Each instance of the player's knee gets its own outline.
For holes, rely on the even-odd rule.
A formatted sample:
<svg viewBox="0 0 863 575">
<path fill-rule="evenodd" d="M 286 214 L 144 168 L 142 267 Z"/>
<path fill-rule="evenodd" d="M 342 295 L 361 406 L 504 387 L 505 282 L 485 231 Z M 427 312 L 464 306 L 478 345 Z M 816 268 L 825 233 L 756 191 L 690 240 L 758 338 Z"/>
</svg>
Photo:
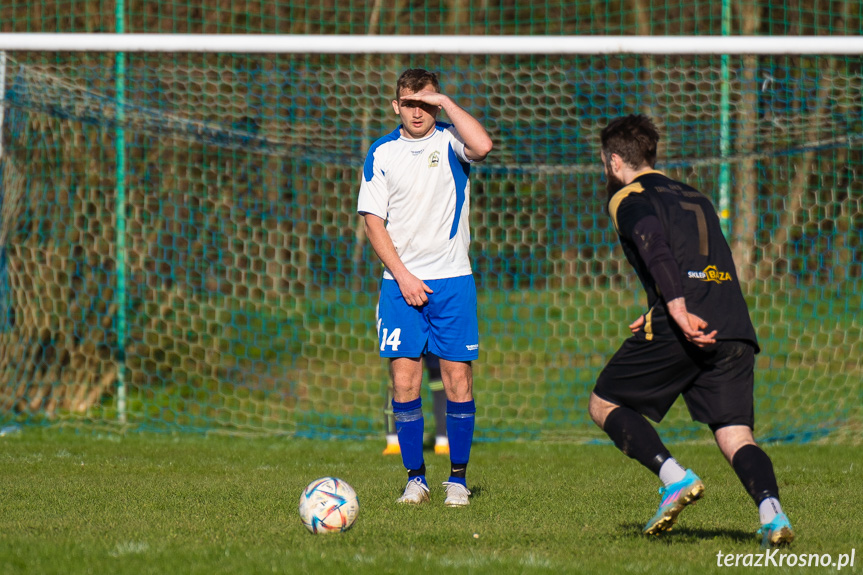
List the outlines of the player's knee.
<svg viewBox="0 0 863 575">
<path fill-rule="evenodd" d="M 593 392 L 590 397 L 588 409 L 590 417 L 598 427 L 603 428 L 606 419 L 609 413 L 617 406 L 600 398 Z"/>
<path fill-rule="evenodd" d="M 728 460 L 731 461 L 736 453 L 743 447 L 747 445 L 757 445 L 754 439 L 752 430 L 749 426 L 743 425 L 718 426 L 720 427 L 710 426 L 713 432 L 718 446 Z"/>
<path fill-rule="evenodd" d="M 452 380 L 447 386 L 446 382 L 444 386 L 446 392 L 447 398 L 458 403 L 470 401 L 473 399 L 472 390 L 472 385 L 467 381 L 457 382 Z"/>
</svg>

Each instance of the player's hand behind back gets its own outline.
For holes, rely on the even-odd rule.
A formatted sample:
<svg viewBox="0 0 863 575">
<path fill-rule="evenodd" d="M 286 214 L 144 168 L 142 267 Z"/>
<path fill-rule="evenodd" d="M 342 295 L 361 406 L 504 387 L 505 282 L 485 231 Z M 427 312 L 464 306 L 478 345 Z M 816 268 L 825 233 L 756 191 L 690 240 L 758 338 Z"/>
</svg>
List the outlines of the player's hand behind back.
<svg viewBox="0 0 863 575">
<path fill-rule="evenodd" d="M 639 332 L 643 326 L 645 322 L 645 318 L 643 314 L 628 326 L 628 327 L 633 335 Z"/>
<path fill-rule="evenodd" d="M 687 311 L 684 298 L 680 297 L 673 300 L 667 303 L 667 307 L 670 315 L 678 325 L 688 341 L 699 347 L 704 347 L 712 344 L 716 342 L 717 329 L 707 334 L 703 331 L 708 325 L 706 321 L 700 317 Z"/>
</svg>

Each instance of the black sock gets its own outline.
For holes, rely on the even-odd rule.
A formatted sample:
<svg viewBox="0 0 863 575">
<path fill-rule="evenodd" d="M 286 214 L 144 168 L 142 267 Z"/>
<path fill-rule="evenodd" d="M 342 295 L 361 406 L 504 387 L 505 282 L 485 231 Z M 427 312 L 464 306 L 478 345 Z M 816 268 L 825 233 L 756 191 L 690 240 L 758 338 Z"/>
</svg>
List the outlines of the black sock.
<svg viewBox="0 0 863 575">
<path fill-rule="evenodd" d="M 409 479 L 414 477 L 421 476 L 425 476 L 426 472 L 426 468 L 424 462 L 421 467 L 419 469 L 415 470 L 408 470 L 408 473 Z"/>
<path fill-rule="evenodd" d="M 466 471 L 467 463 L 457 464 L 451 463 L 451 476 L 456 478 L 465 479 L 466 475 Z"/>
<path fill-rule="evenodd" d="M 758 446 L 750 444 L 742 447 L 735 453 L 732 459 L 732 466 L 744 487 L 757 506 L 766 498 L 771 497 L 779 498 L 779 491 L 772 463 L 768 455 Z"/>
<path fill-rule="evenodd" d="M 606 418 L 603 429 L 621 451 L 629 457 L 634 459 L 658 475 L 663 462 L 670 457 L 670 453 L 664 445 L 652 425 L 640 414 L 629 408 L 620 406 L 614 409 Z"/>
</svg>

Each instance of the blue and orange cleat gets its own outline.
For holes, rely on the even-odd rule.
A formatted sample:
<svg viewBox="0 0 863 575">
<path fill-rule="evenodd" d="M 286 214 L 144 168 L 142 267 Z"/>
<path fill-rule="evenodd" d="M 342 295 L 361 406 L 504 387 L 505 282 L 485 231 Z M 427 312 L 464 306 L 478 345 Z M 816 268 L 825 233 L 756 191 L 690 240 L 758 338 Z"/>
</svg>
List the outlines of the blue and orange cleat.
<svg viewBox="0 0 863 575">
<path fill-rule="evenodd" d="M 643 533 L 649 535 L 658 535 L 665 531 L 670 531 L 675 523 L 680 512 L 688 505 L 692 504 L 703 496 L 705 488 L 700 478 L 688 469 L 683 479 L 668 486 L 659 489 L 662 499 L 658 511 L 643 529 Z"/>
<path fill-rule="evenodd" d="M 794 533 L 787 516 L 783 513 L 778 513 L 771 522 L 765 524 L 757 531 L 756 535 L 760 535 L 762 540 L 761 544 L 763 548 L 785 546 L 791 543 L 794 538 Z"/>
</svg>

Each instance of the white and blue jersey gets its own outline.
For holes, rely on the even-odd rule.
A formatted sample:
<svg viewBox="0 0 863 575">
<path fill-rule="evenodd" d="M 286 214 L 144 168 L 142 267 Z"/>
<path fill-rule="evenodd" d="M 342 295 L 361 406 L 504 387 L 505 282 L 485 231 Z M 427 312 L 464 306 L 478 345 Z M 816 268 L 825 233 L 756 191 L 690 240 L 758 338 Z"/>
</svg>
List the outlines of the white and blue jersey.
<svg viewBox="0 0 863 575">
<path fill-rule="evenodd" d="M 470 185 L 469 181 L 470 161 L 465 155 L 464 144 L 456 129 L 450 124 L 438 122 L 431 134 L 421 140 L 403 137 L 399 128 L 376 141 L 370 148 L 365 160 L 357 210 L 361 214 L 374 214 L 387 222 L 387 231 L 402 262 L 413 275 L 422 280 L 442 279 L 470 275 L 472 271 L 469 258 L 470 231 L 468 222 Z M 384 279 L 394 279 L 389 270 L 384 269 Z"/>
</svg>

